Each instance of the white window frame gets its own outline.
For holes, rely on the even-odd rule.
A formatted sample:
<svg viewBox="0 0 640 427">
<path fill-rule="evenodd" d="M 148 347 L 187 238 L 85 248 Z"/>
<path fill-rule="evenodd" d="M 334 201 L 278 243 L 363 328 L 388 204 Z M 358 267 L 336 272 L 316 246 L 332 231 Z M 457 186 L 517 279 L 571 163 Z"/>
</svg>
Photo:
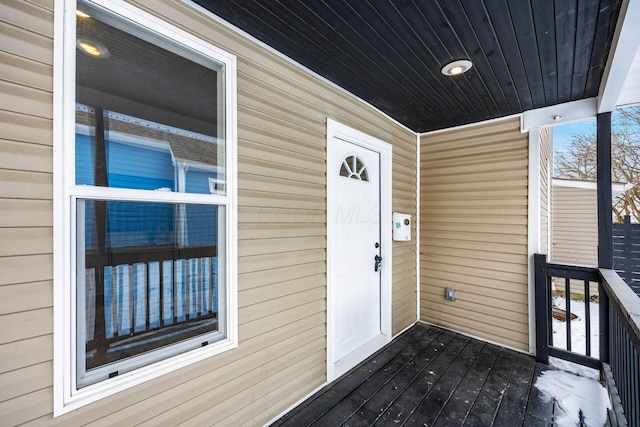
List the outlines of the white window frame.
<svg viewBox="0 0 640 427">
<path fill-rule="evenodd" d="M 226 194 L 180 194 L 178 199 L 176 192 L 152 192 L 137 190 L 79 186 L 75 186 L 75 68 L 76 0 L 55 0 L 54 55 L 54 150 L 54 192 L 53 196 L 54 216 L 53 222 L 54 250 L 54 417 L 58 416 L 116 393 L 238 346 L 237 269 L 237 123 L 236 57 L 168 23 L 121 0 L 87 0 L 86 2 L 106 10 L 122 19 L 136 24 L 225 65 L 224 77 L 225 91 L 224 106 L 226 187 Z M 111 200 L 161 202 L 183 202 L 226 206 L 226 224 L 220 224 L 225 231 L 226 251 L 221 268 L 225 269 L 226 281 L 225 285 L 226 338 L 206 346 L 171 357 L 80 389 L 76 388 L 76 246 L 75 201 L 80 198 L 98 199 L 102 197 Z"/>
</svg>

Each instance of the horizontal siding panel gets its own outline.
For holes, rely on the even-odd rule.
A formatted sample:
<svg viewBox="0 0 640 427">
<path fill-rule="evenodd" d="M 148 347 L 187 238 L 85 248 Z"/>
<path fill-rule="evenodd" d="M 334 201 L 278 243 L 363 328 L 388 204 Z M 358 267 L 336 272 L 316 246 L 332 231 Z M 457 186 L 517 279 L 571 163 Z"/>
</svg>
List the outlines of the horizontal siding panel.
<svg viewBox="0 0 640 427">
<path fill-rule="evenodd" d="M 492 252 L 473 249 L 465 249 L 434 245 L 424 244 L 422 246 L 425 255 L 429 256 L 433 254 L 437 254 L 442 256 L 455 257 L 465 260 L 471 260 L 475 259 L 480 261 L 489 263 L 495 260 L 500 260 L 500 263 L 517 264 L 527 264 L 527 255 L 523 253 L 522 248 L 518 247 L 516 252 L 509 252 L 507 247 L 506 249 L 500 248 L 502 252 Z"/>
<path fill-rule="evenodd" d="M 323 126 L 326 121 L 326 117 L 321 111 L 311 108 L 305 103 L 299 102 L 299 100 L 291 97 L 276 88 L 271 88 L 261 82 L 257 84 L 254 78 L 244 79 L 245 76 L 240 74 L 238 78 L 240 82 L 238 92 L 239 99 L 241 98 L 244 106 L 250 109 L 261 111 L 267 111 L 280 119 L 287 120 L 296 125 L 305 127 L 312 124 L 316 126 Z"/>
<path fill-rule="evenodd" d="M 317 144 L 309 143 L 304 140 L 292 138 L 285 134 L 277 134 L 255 126 L 247 125 L 242 132 L 242 145 L 244 152 L 249 153 L 252 151 L 270 152 L 272 150 L 278 150 L 293 157 L 286 163 L 295 163 L 294 158 L 310 163 L 309 169 L 318 168 L 317 163 L 323 163 L 325 159 L 325 144 Z M 324 167 L 318 169 L 324 172 Z M 252 157 L 248 154 L 247 157 Z"/>
<path fill-rule="evenodd" d="M 261 255 L 239 258 L 238 269 L 239 274 L 257 271 L 269 270 L 287 266 L 299 265 L 304 264 L 321 261 L 326 261 L 325 249 L 320 250 L 312 250 L 292 252 L 285 255 L 281 254 L 273 254 Z"/>
<path fill-rule="evenodd" d="M 15 170 L 52 173 L 53 166 L 52 161 L 53 152 L 51 147 L 34 144 L 29 144 L 13 141 L 0 139 L 0 169 Z"/>
<path fill-rule="evenodd" d="M 326 145 L 326 141 L 324 137 L 326 134 L 326 130 L 318 125 L 314 131 L 306 127 L 289 125 L 286 121 L 265 113 L 252 109 L 238 105 L 238 132 L 239 142 L 242 135 L 241 130 L 246 123 L 267 131 L 276 133 L 284 131 L 289 138 L 299 139 L 303 141 L 310 141 L 314 140 L 318 141 L 318 145 Z"/>
<path fill-rule="evenodd" d="M 278 178 L 322 185 L 326 181 L 324 173 L 306 169 L 304 169 L 289 165 L 278 165 L 264 160 L 245 158 L 239 158 L 238 172 L 256 175 L 273 177 Z"/>
<path fill-rule="evenodd" d="M 25 283 L 14 285 L 8 285 L 0 286 L 0 315 L 44 308 L 52 307 L 53 299 L 53 283 L 50 281 L 40 281 L 42 282 Z"/>
<path fill-rule="evenodd" d="M 444 288 L 451 287 L 467 293 L 476 295 L 481 294 L 488 298 L 507 301 L 520 298 L 527 298 L 528 291 L 521 286 L 511 286 L 507 283 L 503 282 L 499 282 L 500 288 L 495 288 L 496 282 L 489 279 L 481 279 L 471 276 L 460 274 L 431 270 L 420 276 L 429 282 L 429 287 L 436 289 L 440 289 L 441 295 L 444 299 Z M 421 292 L 427 292 L 429 289 L 425 286 L 421 288 Z M 433 292 L 440 292 L 431 290 Z"/>
<path fill-rule="evenodd" d="M 251 379 L 247 379 L 247 384 L 242 392 L 224 402 L 215 409 L 211 408 L 208 396 L 203 396 L 199 399 L 188 403 L 197 405 L 187 412 L 180 414 L 167 414 L 166 423 L 182 423 L 186 426 L 200 426 L 207 422 L 213 425 L 222 425 L 228 423 L 228 425 L 240 425 L 245 419 L 262 419 L 264 423 L 270 420 L 263 413 L 253 414 L 249 411 L 239 411 L 238 408 L 246 408 L 248 401 L 259 404 L 260 398 L 265 392 L 277 386 L 295 382 L 300 386 L 300 372 L 306 382 L 316 379 L 324 373 L 327 365 L 323 363 L 324 348 L 303 358 L 297 351 L 294 355 L 299 357 L 291 360 L 290 364 L 280 368 L 264 369 L 266 375 L 273 374 L 266 378 L 262 378 L 264 385 L 251 384 Z M 158 419 L 153 419 L 142 425 L 153 426 L 165 422 L 165 416 Z M 191 417 L 194 413 L 199 415 Z M 184 423 L 183 419 L 189 417 Z"/>
<path fill-rule="evenodd" d="M 477 190 L 486 190 L 488 186 L 492 192 L 501 192 L 502 190 L 513 191 L 515 190 L 526 191 L 527 187 L 523 183 L 522 179 L 518 180 L 514 177 L 507 173 L 504 180 L 494 179 L 496 180 L 482 181 L 483 180 L 452 183 L 436 183 L 428 181 L 424 183 L 424 191 L 436 193 L 443 192 L 465 192 Z"/>
<path fill-rule="evenodd" d="M 472 220 L 465 223 L 441 222 L 433 222 L 427 226 L 421 227 L 421 229 L 426 231 L 435 230 L 457 232 L 461 232 L 476 233 L 479 227 L 474 225 Z M 526 227 L 519 225 L 514 225 L 484 224 L 482 227 L 483 233 L 489 234 L 522 235 L 522 233 L 526 232 Z"/>
<path fill-rule="evenodd" d="M 52 120 L 43 118 L 16 113 L 8 111 L 0 111 L 0 138 L 10 140 L 19 141 L 52 146 L 52 132 L 53 124 Z M 49 162 L 53 163 L 52 158 Z"/>
<path fill-rule="evenodd" d="M 49 200 L 17 200 L 5 199 L 0 201 L 0 227 L 52 227 L 53 223 L 53 203 Z"/>
<path fill-rule="evenodd" d="M 394 266 L 393 274 L 393 278 L 394 288 L 396 289 L 400 288 L 404 286 L 411 286 L 415 289 L 415 277 L 416 273 L 415 264 L 414 262 L 413 268 L 408 268 L 400 270 Z"/>
<path fill-rule="evenodd" d="M 281 326 L 290 322 L 294 322 L 321 312 L 326 311 L 326 304 L 315 301 L 306 304 L 291 308 L 269 316 L 245 323 L 239 324 L 239 333 L 242 338 L 247 339 L 265 333 L 270 330 L 276 329 Z"/>
<path fill-rule="evenodd" d="M 53 98 L 51 92 L 31 88 L 0 80 L 0 109 L 17 113 L 51 119 L 53 114 Z"/>
<path fill-rule="evenodd" d="M 490 318 L 488 322 L 481 322 L 476 319 L 476 313 L 469 313 L 461 312 L 461 314 L 444 311 L 442 305 L 437 308 L 429 307 L 431 308 L 421 307 L 428 314 L 421 320 L 438 325 L 451 325 L 450 327 L 455 330 L 496 343 L 513 348 L 520 349 L 524 351 L 528 351 L 528 334 L 524 332 L 515 331 L 505 328 Z"/>
<path fill-rule="evenodd" d="M 503 286 L 508 289 L 516 285 L 523 286 L 522 283 L 526 283 L 527 275 L 527 270 L 521 266 L 518 268 L 519 272 L 505 267 L 502 271 L 471 267 L 459 262 L 456 260 L 446 260 L 449 262 L 436 262 L 432 257 L 421 254 L 421 265 L 428 271 L 438 271 L 452 273 L 458 273 L 473 277 L 482 278 L 496 281 L 495 287 Z"/>
<path fill-rule="evenodd" d="M 324 236 L 316 237 L 285 238 L 277 239 L 259 239 L 239 241 L 238 246 L 238 254 L 240 257 L 257 255 L 262 255 L 306 250 L 321 249 L 326 249 L 326 240 Z"/>
<path fill-rule="evenodd" d="M 275 284 L 256 287 L 239 292 L 239 307 L 248 307 L 252 305 L 273 300 L 303 292 L 316 288 L 321 287 L 323 291 L 326 284 L 326 275 L 323 273 L 299 278 L 287 281 L 279 282 Z"/>
<path fill-rule="evenodd" d="M 0 403 L 0 412 L 2 415 L 2 423 L 8 426 L 16 426 L 51 413 L 53 408 L 52 404 L 53 394 L 52 386 L 44 389 L 35 391 L 7 401 Z"/>
<path fill-rule="evenodd" d="M 53 333 L 53 327 L 51 319 L 53 318 L 53 312 L 52 308 L 44 308 L 42 309 L 32 310 L 28 311 L 3 315 L 0 324 L 0 344 L 4 344 L 15 341 L 51 334 Z"/>
<path fill-rule="evenodd" d="M 449 238 L 456 241 L 463 241 L 468 240 L 472 242 L 485 242 L 489 245 L 487 249 L 491 251 L 496 251 L 500 247 L 492 245 L 493 243 L 498 244 L 527 245 L 527 240 L 526 236 L 507 234 L 486 233 L 476 232 L 467 232 L 467 233 L 452 231 L 442 231 L 434 227 L 433 227 L 428 230 L 429 236 L 438 239 L 445 239 Z M 422 232 L 427 233 L 427 228 L 421 228 L 421 242 L 422 240 Z"/>
<path fill-rule="evenodd" d="M 29 31 L 37 33 L 44 36 L 51 36 L 53 33 L 53 21 L 51 11 L 43 8 L 35 4 L 24 1 L 10 1 L 0 3 L 0 14 L 2 21 L 7 22 L 17 27 L 24 27 L 28 25 Z"/>
<path fill-rule="evenodd" d="M 326 222 L 326 211 L 303 209 L 284 209 L 261 207 L 246 207 L 240 206 L 238 209 L 238 223 L 248 222 L 253 223 L 259 222 L 266 223 L 285 223 L 292 222 L 296 223 L 317 222 L 323 223 Z"/>
<path fill-rule="evenodd" d="M 250 413 L 245 415 L 244 410 L 241 414 L 239 411 L 227 418 L 231 422 L 236 422 L 235 417 L 242 417 L 236 425 L 240 425 L 243 427 L 252 427 L 255 423 L 254 418 L 261 425 L 266 425 L 273 417 L 269 418 L 268 414 L 280 414 L 291 406 L 289 399 L 283 399 L 282 396 L 286 396 L 289 398 L 299 393 L 305 396 L 311 394 L 322 382 L 318 383 L 316 378 L 326 370 L 326 365 L 320 364 L 312 368 L 308 369 L 302 374 L 264 396 L 249 407 L 245 407 Z M 252 417 L 250 421 L 244 421 L 250 416 Z"/>
<path fill-rule="evenodd" d="M 467 224 L 471 221 L 477 225 L 491 225 L 496 224 L 518 226 L 527 225 L 527 215 L 493 215 L 479 212 L 474 215 L 472 220 L 469 213 L 457 213 L 450 213 L 446 217 L 446 222 L 450 224 Z M 441 218 L 443 217 L 434 215 L 434 218 Z M 433 223 L 436 224 L 439 222 L 434 220 Z"/>
<path fill-rule="evenodd" d="M 424 170 L 422 174 L 428 181 L 440 178 L 444 179 L 448 177 L 465 176 L 487 173 L 486 165 L 481 163 L 469 164 L 466 163 L 474 159 L 465 159 L 462 165 L 455 165 L 457 158 L 453 158 L 452 164 L 438 167 L 438 161 L 428 160 L 424 160 L 420 162 L 426 165 L 430 166 L 428 170 Z M 495 164 L 508 170 L 520 170 L 528 168 L 528 160 L 522 156 L 518 156 L 511 159 L 496 159 Z"/>
<path fill-rule="evenodd" d="M 523 327 L 515 324 L 528 325 L 528 318 L 526 296 L 522 296 L 522 301 L 515 302 L 511 300 L 506 300 L 498 307 L 495 306 L 495 301 L 480 294 L 466 294 L 465 292 L 457 291 L 455 305 L 469 313 L 478 314 L 478 320 L 483 321 L 493 319 L 501 323 L 505 321 L 509 323 L 510 327 L 517 331 Z M 430 302 L 430 306 L 441 304 L 443 308 L 452 303 L 444 299 L 444 292 L 440 293 L 435 293 L 427 291 L 424 296 L 426 301 Z"/>
<path fill-rule="evenodd" d="M 288 165 L 292 165 L 304 169 L 311 170 L 325 174 L 325 162 L 324 155 L 321 157 L 316 157 L 305 154 L 300 154 L 294 151 L 290 151 L 289 148 L 294 148 L 283 144 L 279 144 L 286 148 L 282 148 L 274 145 L 266 146 L 262 140 L 258 142 L 252 142 L 245 140 L 238 148 L 238 156 L 243 157 L 265 160 L 270 162 Z"/>
<path fill-rule="evenodd" d="M 239 204 L 243 206 L 281 208 L 319 210 L 326 210 L 326 205 L 325 198 L 298 195 L 300 196 L 293 197 L 289 195 L 246 190 L 239 191 Z"/>
<path fill-rule="evenodd" d="M 439 265 L 450 263 L 455 264 L 460 263 L 466 267 L 487 270 L 493 272 L 500 272 L 504 273 L 519 272 L 526 275 L 527 269 L 522 265 L 526 263 L 526 255 L 519 258 L 525 260 L 519 263 L 515 262 L 511 262 L 507 259 L 500 258 L 495 260 L 476 258 L 466 258 L 459 255 L 455 255 L 451 256 L 439 251 L 433 254 L 429 253 L 424 254 L 424 258 L 427 262 Z"/>
<path fill-rule="evenodd" d="M 516 180 L 520 183 L 523 179 L 527 177 L 527 168 L 526 161 L 522 161 L 524 169 L 506 169 L 502 170 L 494 169 L 490 171 L 471 173 L 448 175 L 439 175 L 429 176 L 427 182 L 429 185 L 444 184 L 466 184 L 478 182 L 479 183 L 498 183 L 507 180 Z"/>
<path fill-rule="evenodd" d="M 52 360 L 53 350 L 53 335 L 45 335 L 11 342 L 4 344 L 0 344 L 0 373 L 11 372 L 11 371 L 47 362 Z"/>
<path fill-rule="evenodd" d="M 322 223 L 269 223 L 267 227 L 262 223 L 244 223 L 238 232 L 239 240 L 260 239 L 279 237 L 283 238 L 290 237 L 321 236 L 326 236 L 326 226 Z"/>
<path fill-rule="evenodd" d="M 485 209 L 489 210 L 494 209 L 524 209 L 521 202 L 516 198 L 485 199 L 481 198 L 477 199 L 454 199 L 450 198 L 445 194 L 439 194 L 437 199 L 432 198 L 429 200 L 421 200 L 421 208 L 424 209 L 449 209 L 455 211 L 472 212 L 476 209 Z"/>
<path fill-rule="evenodd" d="M 2 78 L 7 81 L 16 84 L 25 86 L 43 91 L 52 92 L 53 88 L 53 69 L 51 65 L 46 64 L 0 51 L 0 61 L 3 65 L 3 73 Z"/>
<path fill-rule="evenodd" d="M 25 395 L 34 391 L 52 387 L 53 374 L 53 362 L 47 362 L 23 368 L 0 374 L 0 384 L 4 385 L 0 389 L 0 403 L 17 397 Z"/>
<path fill-rule="evenodd" d="M 24 57 L 44 64 L 53 65 L 53 41 L 51 37 L 40 35 L 26 29 L 14 26 L 8 23 L 0 21 L 0 50 L 20 57 Z"/>
<path fill-rule="evenodd" d="M 53 251 L 53 233 L 51 228 L 0 228 L 0 242 L 3 242 L 0 246 L 0 257 L 9 256 L 37 254 L 51 254 Z"/>
<path fill-rule="evenodd" d="M 305 195 L 315 197 L 326 197 L 326 184 L 315 184 L 289 180 L 285 178 L 277 178 L 248 174 L 239 174 L 238 188 L 241 190 L 264 191 L 264 192 L 273 193 L 295 195 Z"/>
<path fill-rule="evenodd" d="M 432 237 L 426 243 L 424 247 L 436 247 L 441 249 L 439 250 L 456 249 L 460 249 L 464 250 L 475 251 L 476 255 L 481 255 L 484 251 L 484 257 L 494 258 L 500 256 L 505 253 L 510 254 L 522 254 L 526 248 L 521 245 L 503 243 L 500 245 L 491 245 L 481 241 L 454 239 L 448 239 Z"/>
<path fill-rule="evenodd" d="M 316 281 L 317 286 L 308 290 L 282 296 L 281 298 L 264 301 L 248 306 L 240 307 L 238 311 L 239 324 L 246 324 L 250 322 L 258 321 L 280 313 L 283 311 L 308 304 L 317 304 L 324 305 L 324 301 L 326 296 L 326 291 L 324 287 L 324 281 Z"/>
<path fill-rule="evenodd" d="M 326 141 L 315 136 L 310 136 L 306 139 L 297 138 L 290 135 L 268 130 L 250 123 L 244 123 L 239 136 L 242 145 L 248 147 L 252 144 L 260 146 L 266 151 L 271 147 L 304 156 L 308 156 L 315 159 L 324 159 L 326 152 Z"/>
<path fill-rule="evenodd" d="M 525 197 L 528 193 L 525 187 L 498 190 L 494 189 L 479 190 L 473 191 L 466 189 L 470 191 L 461 191 L 454 193 L 447 190 L 446 187 L 440 186 L 438 193 L 432 188 L 429 189 L 442 200 L 485 200 L 488 198 L 495 200 L 495 204 L 500 204 L 502 200 L 506 200 L 513 198 Z M 421 202 L 427 205 L 432 200 L 428 199 L 421 200 Z M 420 187 L 426 190 L 429 184 L 426 184 Z"/>
<path fill-rule="evenodd" d="M 552 236 L 551 261 L 559 263 L 594 266 L 598 264 L 597 257 L 598 238 L 597 215 L 597 195 L 595 190 L 577 188 L 554 186 L 552 193 Z"/>
<path fill-rule="evenodd" d="M 424 152 L 426 156 L 427 161 L 434 161 L 437 167 L 439 165 L 438 161 L 445 161 L 460 162 L 460 156 L 463 156 L 463 162 L 477 162 L 480 158 L 484 158 L 501 156 L 505 160 L 513 160 L 527 156 L 527 151 L 522 148 L 521 137 L 516 136 L 512 136 L 503 139 L 499 139 L 489 135 L 475 138 L 472 143 L 464 144 L 453 142 L 443 145 L 436 150 L 428 150 Z M 476 157 L 471 158 L 471 156 L 480 156 Z"/>
<path fill-rule="evenodd" d="M 53 175 L 49 173 L 45 173 L 4 170 L 0 169 L 0 182 L 11 183 L 11 185 L 5 185 L 0 188 L 0 198 L 31 199 L 52 199 L 53 195 Z"/>
<path fill-rule="evenodd" d="M 325 265 L 324 260 L 316 262 L 275 268 L 240 274 L 238 278 L 240 291 L 276 284 L 283 284 L 292 280 L 304 278 L 318 274 L 325 274 Z"/>
<path fill-rule="evenodd" d="M 45 255 L 35 255 L 7 257 L 0 257 L 0 270 L 2 273 L 0 276 L 0 286 L 5 285 L 25 283 L 40 281 L 48 281 L 53 279 L 53 258 L 51 254 Z"/>
<path fill-rule="evenodd" d="M 430 144 L 436 145 L 438 144 L 461 140 L 464 141 L 475 137 L 478 135 L 494 135 L 498 137 L 505 133 L 513 133 L 520 131 L 519 127 L 520 127 L 518 119 L 509 118 L 508 119 L 485 123 L 478 124 L 462 128 L 454 129 L 447 131 L 436 132 L 429 135 Z"/>
</svg>

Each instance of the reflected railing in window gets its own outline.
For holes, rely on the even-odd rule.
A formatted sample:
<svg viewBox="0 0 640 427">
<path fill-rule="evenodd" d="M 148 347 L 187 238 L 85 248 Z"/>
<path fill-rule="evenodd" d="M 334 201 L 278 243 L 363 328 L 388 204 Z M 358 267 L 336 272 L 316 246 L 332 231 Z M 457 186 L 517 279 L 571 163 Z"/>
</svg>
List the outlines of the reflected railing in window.
<svg viewBox="0 0 640 427">
<path fill-rule="evenodd" d="M 103 367 L 111 363 L 155 350 L 168 345 L 198 337 L 197 345 L 206 344 L 224 333 L 220 320 L 224 289 L 219 286 L 223 281 L 218 248 L 223 246 L 224 230 L 217 225 L 224 222 L 224 207 L 213 205 L 112 201 L 78 200 L 78 293 L 79 313 L 86 314 L 78 320 L 78 343 L 84 343 L 83 356 L 86 371 Z"/>
</svg>

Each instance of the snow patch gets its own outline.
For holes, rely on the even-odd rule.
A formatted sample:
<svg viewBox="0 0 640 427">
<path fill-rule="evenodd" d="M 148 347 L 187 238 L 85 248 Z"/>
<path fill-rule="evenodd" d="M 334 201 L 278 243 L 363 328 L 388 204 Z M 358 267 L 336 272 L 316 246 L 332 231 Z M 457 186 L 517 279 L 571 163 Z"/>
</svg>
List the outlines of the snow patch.
<svg viewBox="0 0 640 427">
<path fill-rule="evenodd" d="M 572 352 L 585 355 L 586 353 L 586 329 L 585 325 L 586 313 L 584 301 L 580 301 L 571 299 L 571 313 L 579 317 L 571 321 L 571 340 Z M 589 302 L 591 323 L 590 322 L 591 332 L 591 357 L 599 358 L 599 304 L 594 302 Z M 567 336 L 566 329 L 566 323 L 553 318 L 552 326 L 553 332 L 553 346 L 562 349 L 566 349 L 566 340 Z M 553 306 L 564 310 L 566 298 L 557 296 L 553 298 Z"/>
<path fill-rule="evenodd" d="M 579 421 L 579 412 L 582 411 L 587 426 L 592 427 L 604 426 L 607 418 L 607 411 L 610 407 L 608 395 L 605 388 L 594 379 L 558 370 L 549 370 L 542 373 L 536 381 L 535 387 L 555 400 L 557 404 L 555 415 L 555 426 L 562 427 L 575 427 Z"/>
<path fill-rule="evenodd" d="M 549 365 L 558 370 L 567 372 L 572 373 L 579 376 L 590 378 L 598 382 L 600 378 L 600 372 L 596 369 L 590 368 L 586 366 L 575 363 L 557 358 L 553 357 L 549 357 Z"/>
</svg>

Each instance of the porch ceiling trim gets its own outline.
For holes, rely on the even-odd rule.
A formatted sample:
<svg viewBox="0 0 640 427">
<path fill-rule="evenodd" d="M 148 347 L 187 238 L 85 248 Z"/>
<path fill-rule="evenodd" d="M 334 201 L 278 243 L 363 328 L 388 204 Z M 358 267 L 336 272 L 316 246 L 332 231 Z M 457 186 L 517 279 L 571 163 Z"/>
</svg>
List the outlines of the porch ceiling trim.
<svg viewBox="0 0 640 427">
<path fill-rule="evenodd" d="M 597 113 L 613 111 L 618 105 L 636 103 L 640 102 L 640 76 L 633 72 L 635 64 L 640 63 L 640 0 L 623 1 L 612 44 L 611 52 L 608 58 L 600 85 Z M 626 83 L 632 81 L 636 82 L 633 88 L 629 88 Z M 624 101 L 620 102 L 623 97 Z"/>
</svg>

